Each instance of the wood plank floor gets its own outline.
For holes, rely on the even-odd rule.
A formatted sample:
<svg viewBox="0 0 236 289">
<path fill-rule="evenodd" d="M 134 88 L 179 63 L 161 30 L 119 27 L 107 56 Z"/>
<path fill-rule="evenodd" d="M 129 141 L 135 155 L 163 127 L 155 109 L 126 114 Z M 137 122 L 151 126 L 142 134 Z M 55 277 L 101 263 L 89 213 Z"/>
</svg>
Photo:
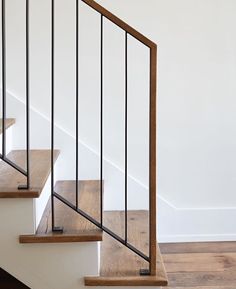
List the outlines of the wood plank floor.
<svg viewBox="0 0 236 289">
<path fill-rule="evenodd" d="M 174 289 L 236 289 L 236 242 L 215 242 L 213 243 L 191 243 L 169 244 L 160 244 L 161 251 L 168 277 L 169 285 L 167 288 Z"/>
</svg>

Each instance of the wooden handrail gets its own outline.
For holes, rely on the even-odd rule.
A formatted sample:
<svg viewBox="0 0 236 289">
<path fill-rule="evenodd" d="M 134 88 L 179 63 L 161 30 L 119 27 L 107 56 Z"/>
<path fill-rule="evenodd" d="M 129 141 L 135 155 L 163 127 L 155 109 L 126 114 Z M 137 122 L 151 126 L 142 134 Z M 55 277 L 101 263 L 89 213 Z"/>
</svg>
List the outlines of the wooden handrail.
<svg viewBox="0 0 236 289">
<path fill-rule="evenodd" d="M 156 48 L 156 44 L 145 36 L 132 27 L 122 20 L 109 11 L 99 4 L 93 0 L 80 0 L 85 3 L 92 8 L 118 26 L 127 32 L 142 43 L 150 48 Z"/>
</svg>

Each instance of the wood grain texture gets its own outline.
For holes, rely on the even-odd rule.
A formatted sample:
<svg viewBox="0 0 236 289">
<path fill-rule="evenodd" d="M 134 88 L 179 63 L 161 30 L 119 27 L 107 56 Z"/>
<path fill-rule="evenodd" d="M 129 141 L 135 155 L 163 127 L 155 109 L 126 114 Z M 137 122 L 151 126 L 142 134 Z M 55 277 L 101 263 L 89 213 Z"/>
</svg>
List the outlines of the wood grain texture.
<svg viewBox="0 0 236 289">
<path fill-rule="evenodd" d="M 156 141 L 157 127 L 156 123 L 157 95 L 156 97 L 157 91 L 157 48 L 155 47 L 150 49 L 150 122 L 149 126 L 150 128 L 150 150 L 149 155 L 150 153 L 149 166 L 149 176 L 150 178 L 149 183 L 150 189 L 149 187 L 150 193 L 149 197 L 150 225 L 150 259 L 151 257 L 150 264 L 150 269 L 151 275 L 156 275 L 156 270 L 157 258 L 156 254 L 157 248 L 157 238 L 156 234 L 157 234 L 156 230 L 157 226 L 156 221 L 156 206 L 157 208 L 156 199 L 156 181 L 157 177 L 156 170 L 156 160 L 157 156 L 156 151 Z"/>
<path fill-rule="evenodd" d="M 236 242 L 194 242 L 192 243 L 163 243 L 159 244 L 162 254 L 169 254 L 194 253 L 214 253 L 223 252 L 225 253 L 236 252 Z"/>
<path fill-rule="evenodd" d="M 236 287 L 234 286 L 195 286 L 191 287 L 187 286 L 188 287 L 184 287 L 180 286 L 182 287 L 164 287 L 167 289 L 171 289 L 169 288 L 176 289 L 235 289 Z"/>
<path fill-rule="evenodd" d="M 24 235 L 20 236 L 20 243 L 54 243 L 75 242 L 102 241 L 102 231 L 70 208 L 58 200 L 55 199 L 55 214 L 56 226 L 62 226 L 64 230 L 63 234 L 53 233 L 51 230 L 51 201 L 49 200 L 46 208 L 36 233 L 35 235 Z M 99 181 L 79 181 L 79 194 L 78 198 L 79 204 L 79 208 L 88 214 L 96 220 L 100 220 L 100 197 L 98 188 L 100 183 Z M 73 204 L 75 204 L 76 195 L 75 194 L 76 190 L 75 189 L 76 181 L 60 181 L 56 183 L 55 191 Z"/>
<path fill-rule="evenodd" d="M 177 289 L 236 289 L 236 242 L 216 242 L 210 243 L 191 243 L 169 244 L 161 244 L 162 254 L 168 276 L 169 284 L 168 288 Z"/>
<path fill-rule="evenodd" d="M 101 267 L 100 276 L 89 277 L 85 277 L 85 285 L 92 286 L 167 286 L 167 279 L 160 252 L 157 245 L 157 274 L 154 276 L 139 276 L 140 269 L 148 269 L 148 263 L 131 251 L 106 234 L 104 232 L 104 239 L 101 245 Z M 148 241 L 149 234 L 144 234 L 145 230 L 148 232 L 148 214 L 144 211 L 128 211 L 128 218 L 129 226 L 128 228 L 129 242 L 140 249 L 144 252 L 148 252 Z M 108 228 L 110 228 L 121 236 L 124 231 L 124 223 L 119 220 L 124 220 L 123 216 L 124 212 L 116 211 L 114 212 L 104 212 L 105 223 Z"/>
<path fill-rule="evenodd" d="M 144 210 L 135 211 L 133 210 L 128 210 L 127 215 L 127 239 L 128 243 L 132 245 L 142 252 L 148 256 L 149 254 L 149 216 L 148 211 Z M 104 226 L 111 230 L 123 239 L 125 239 L 125 211 L 104 211 Z"/>
<path fill-rule="evenodd" d="M 10 127 L 15 124 L 15 119 L 13 118 L 7 118 L 5 122 L 5 127 L 6 129 Z M 2 119 L 0 119 L 0 135 L 2 132 Z"/>
<path fill-rule="evenodd" d="M 116 16 L 99 4 L 93 0 L 81 0 L 89 6 L 101 14 L 115 24 L 121 28 L 126 31 L 135 38 L 147 46 L 151 48 L 155 48 L 156 46 L 156 44 L 145 36 L 132 27 Z"/>
<path fill-rule="evenodd" d="M 3 161 L 0 162 L 0 198 L 38 198 L 46 182 L 51 170 L 50 158 L 51 152 L 50 150 L 30 150 L 30 164 L 31 182 L 31 186 L 29 190 L 18 190 L 18 185 L 24 185 L 27 179 L 20 173 L 11 167 Z M 15 163 L 23 168 L 25 167 L 26 154 L 24 150 L 14 150 L 7 155 L 8 159 Z M 59 154 L 59 150 L 55 150 L 54 155 L 54 160 L 56 160 Z"/>
</svg>

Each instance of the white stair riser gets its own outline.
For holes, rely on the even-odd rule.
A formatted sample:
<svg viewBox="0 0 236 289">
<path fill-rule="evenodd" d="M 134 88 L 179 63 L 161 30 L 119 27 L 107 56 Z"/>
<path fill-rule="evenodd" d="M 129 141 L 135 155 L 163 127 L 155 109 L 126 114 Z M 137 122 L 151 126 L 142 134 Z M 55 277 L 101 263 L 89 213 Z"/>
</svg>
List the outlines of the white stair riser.
<svg viewBox="0 0 236 289">
<path fill-rule="evenodd" d="M 12 127 L 9 127 L 6 131 L 6 154 L 8 154 L 12 149 L 13 142 L 12 139 Z M 0 149 L 1 147 L 0 151 L 2 154 L 2 133 L 0 136 Z"/>
<path fill-rule="evenodd" d="M 49 199 L 51 196 L 51 174 L 50 174 L 44 187 L 42 192 L 41 193 L 39 198 L 34 199 L 34 231 L 31 233 L 35 233 L 38 226 L 42 217 L 44 211 Z M 54 186 L 58 179 L 58 163 L 57 160 L 54 166 Z M 60 155 L 59 158 L 60 160 Z"/>
<path fill-rule="evenodd" d="M 28 234 L 33 232 L 35 228 L 35 223 L 32 217 L 34 213 L 34 201 L 31 199 L 2 199 L 0 202 L 0 219 L 5 221 L 0 222 L 0 229 L 1 233 L 0 238 L 0 266 L 27 285 L 32 289 L 74 289 L 83 288 L 83 277 L 87 275 L 94 275 L 98 274 L 98 242 L 53 244 L 19 244 L 19 234 Z"/>
</svg>

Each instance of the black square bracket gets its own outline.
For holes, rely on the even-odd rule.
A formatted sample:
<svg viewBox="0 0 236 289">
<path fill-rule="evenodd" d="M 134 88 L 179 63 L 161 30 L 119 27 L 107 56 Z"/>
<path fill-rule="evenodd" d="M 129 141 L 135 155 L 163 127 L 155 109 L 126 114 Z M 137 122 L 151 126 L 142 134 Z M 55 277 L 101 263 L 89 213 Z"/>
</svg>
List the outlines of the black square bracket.
<svg viewBox="0 0 236 289">
<path fill-rule="evenodd" d="M 63 227 L 54 227 L 52 231 L 54 233 L 62 234 L 63 232 Z"/>
<path fill-rule="evenodd" d="M 150 270 L 148 269 L 140 269 L 140 275 L 143 276 L 149 276 L 150 274 Z"/>
<path fill-rule="evenodd" d="M 18 190 L 28 190 L 29 189 L 27 185 L 19 185 L 18 188 Z"/>
</svg>

